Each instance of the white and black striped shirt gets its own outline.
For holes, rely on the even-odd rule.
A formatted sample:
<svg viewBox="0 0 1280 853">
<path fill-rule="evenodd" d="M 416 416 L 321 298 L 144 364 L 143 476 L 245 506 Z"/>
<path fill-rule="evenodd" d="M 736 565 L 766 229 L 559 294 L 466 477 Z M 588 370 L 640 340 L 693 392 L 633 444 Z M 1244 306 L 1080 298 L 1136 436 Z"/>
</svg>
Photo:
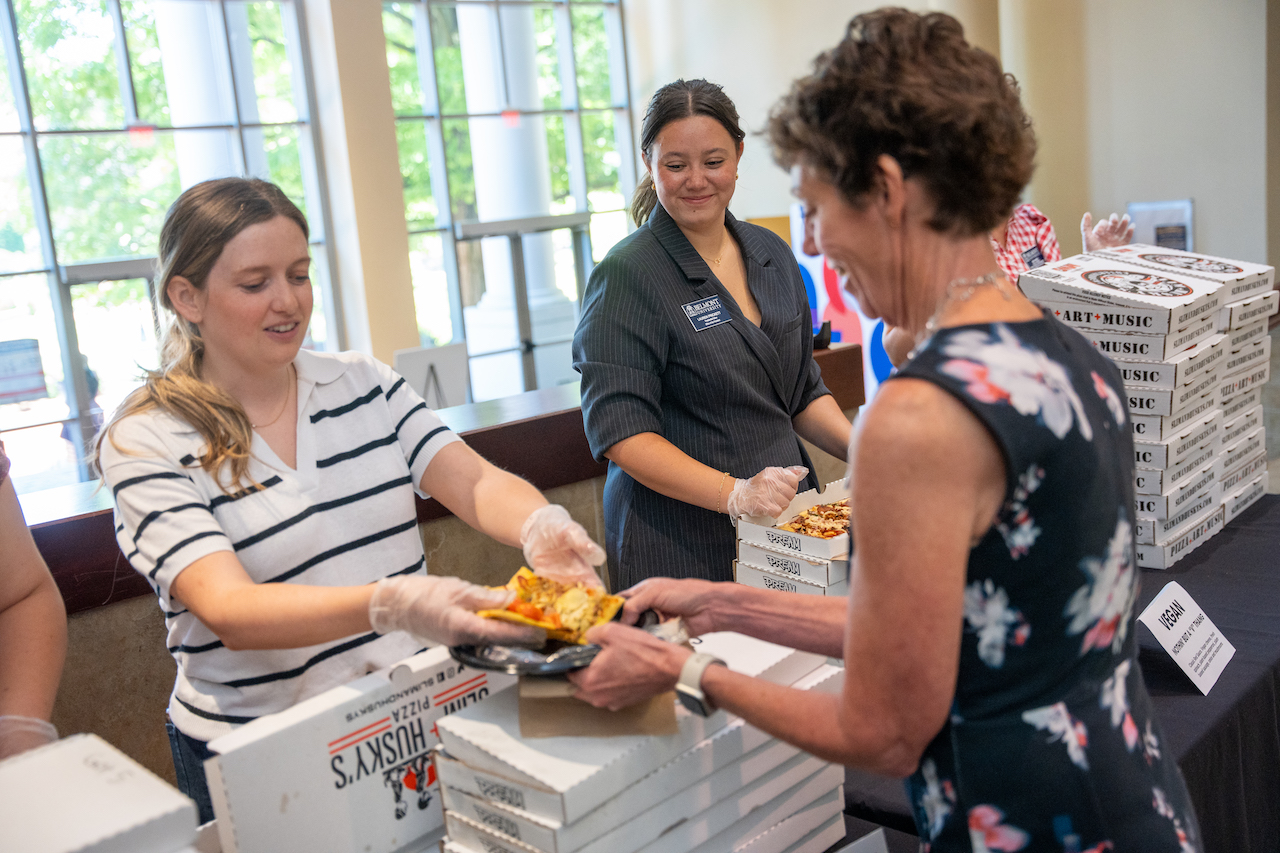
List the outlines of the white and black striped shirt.
<svg viewBox="0 0 1280 853">
<path fill-rule="evenodd" d="M 237 487 L 226 492 L 197 463 L 205 442 L 189 424 L 158 410 L 122 419 L 102 448 L 103 479 L 115 498 L 117 539 L 133 567 L 151 581 L 165 614 L 169 647 L 179 666 L 169 713 L 176 726 L 190 737 L 208 741 L 257 716 L 278 711 L 414 653 L 421 647 L 401 632 L 380 637 L 371 633 L 298 649 L 231 651 L 169 592 L 173 579 L 187 566 L 213 552 L 233 550 L 253 581 L 338 586 L 366 584 L 394 574 L 425 573 L 425 560 L 417 527 L 414 493 L 432 457 L 449 442 L 460 440 L 389 367 L 357 353 L 330 355 L 301 351 L 297 357 L 298 407 L 296 471 L 284 465 L 261 437 L 254 433 L 249 476 L 266 488 L 258 491 Z"/>
</svg>

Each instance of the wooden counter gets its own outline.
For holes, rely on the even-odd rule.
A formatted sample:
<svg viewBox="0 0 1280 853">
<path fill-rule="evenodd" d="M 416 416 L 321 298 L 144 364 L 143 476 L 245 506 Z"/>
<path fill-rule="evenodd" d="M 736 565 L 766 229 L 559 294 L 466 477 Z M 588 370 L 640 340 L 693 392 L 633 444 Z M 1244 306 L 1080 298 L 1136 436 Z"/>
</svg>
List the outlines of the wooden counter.
<svg viewBox="0 0 1280 853">
<path fill-rule="evenodd" d="M 583 431 L 579 386 L 575 383 L 481 403 L 447 408 L 437 412 L 443 421 L 480 454 L 502 468 L 522 476 L 542 491 L 605 475 L 606 465 L 593 460 Z M 69 614 L 152 593 L 149 584 L 129 566 L 116 544 L 110 492 L 91 482 L 23 495 L 20 499 L 26 519 L 38 547 L 58 583 Z M 856 409 L 864 400 L 861 347 L 847 346 L 815 352 L 826 383 L 842 410 Z M 417 500 L 418 522 L 445 517 L 450 513 L 435 500 Z"/>
</svg>

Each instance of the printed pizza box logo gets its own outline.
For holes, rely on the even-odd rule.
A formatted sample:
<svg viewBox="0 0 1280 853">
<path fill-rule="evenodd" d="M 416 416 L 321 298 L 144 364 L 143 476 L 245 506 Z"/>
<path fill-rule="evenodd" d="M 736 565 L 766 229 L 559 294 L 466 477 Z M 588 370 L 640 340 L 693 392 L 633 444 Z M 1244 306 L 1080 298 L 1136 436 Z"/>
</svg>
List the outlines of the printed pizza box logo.
<svg viewBox="0 0 1280 853">
<path fill-rule="evenodd" d="M 1232 264 L 1196 256 L 1189 256 L 1158 254 L 1140 254 L 1139 258 L 1155 263 L 1196 272 L 1219 274 L 1237 274 L 1242 273 L 1243 269 Z"/>
<path fill-rule="evenodd" d="M 486 697 L 490 691 L 485 673 L 472 676 L 459 665 L 448 667 L 435 676 L 413 685 L 393 699 L 395 704 L 387 715 L 359 727 L 327 744 L 331 770 L 335 775 L 334 788 L 340 790 L 368 779 L 381 779 L 382 786 L 390 792 L 395 819 L 404 819 L 415 805 L 418 812 L 427 809 L 433 801 L 436 774 L 428 753 L 439 740 L 436 725 L 427 726 L 427 711 L 447 715 Z M 432 686 L 441 685 L 455 680 L 430 697 L 413 695 Z M 367 709 L 384 706 L 385 699 Z"/>
<path fill-rule="evenodd" d="M 1179 282 L 1157 275 L 1125 270 L 1097 270 L 1084 273 L 1083 277 L 1092 283 L 1120 291 L 1147 296 L 1177 298 L 1189 295 L 1193 292 L 1191 288 Z"/>
</svg>

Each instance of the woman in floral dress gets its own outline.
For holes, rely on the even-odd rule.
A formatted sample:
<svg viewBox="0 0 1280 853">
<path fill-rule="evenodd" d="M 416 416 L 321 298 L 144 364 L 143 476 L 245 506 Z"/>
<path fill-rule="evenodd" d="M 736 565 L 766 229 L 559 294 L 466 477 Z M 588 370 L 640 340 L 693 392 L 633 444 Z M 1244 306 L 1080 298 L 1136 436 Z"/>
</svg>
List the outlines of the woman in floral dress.
<svg viewBox="0 0 1280 853">
<path fill-rule="evenodd" d="M 1198 826 L 1177 766 L 1165 746 L 1136 660 L 1133 455 L 1122 377 L 1084 338 L 1040 310 L 1000 271 L 987 234 L 1008 216 L 1031 175 L 1035 142 L 1015 84 L 991 56 L 966 44 L 959 24 L 949 16 L 888 9 L 855 17 L 844 40 L 817 61 L 770 116 L 775 159 L 792 171 L 794 192 L 806 206 L 806 250 L 823 252 L 866 314 L 907 330 L 917 339 L 913 357 L 879 392 L 860 420 L 851 450 L 853 559 L 847 600 L 780 593 L 734 585 L 652 578 L 628 591 L 627 621 L 649 608 L 684 617 L 692 634 L 728 629 L 845 659 L 846 675 L 841 696 L 815 695 L 749 679 L 619 623 L 595 629 L 588 639 L 605 647 L 590 668 L 573 676 L 581 698 L 617 708 L 675 685 L 827 760 L 906 778 L 924 851 L 1156 851 L 1199 852 Z"/>
</svg>

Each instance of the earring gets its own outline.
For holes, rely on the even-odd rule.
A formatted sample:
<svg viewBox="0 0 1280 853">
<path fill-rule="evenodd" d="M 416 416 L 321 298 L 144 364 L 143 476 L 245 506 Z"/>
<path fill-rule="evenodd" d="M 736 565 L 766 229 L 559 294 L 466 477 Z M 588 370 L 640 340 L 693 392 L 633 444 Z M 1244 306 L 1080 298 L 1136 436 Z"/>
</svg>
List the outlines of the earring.
<svg viewBox="0 0 1280 853">
<path fill-rule="evenodd" d="M 736 172 L 735 173 L 735 180 L 738 180 L 740 177 L 740 173 Z"/>
</svg>

